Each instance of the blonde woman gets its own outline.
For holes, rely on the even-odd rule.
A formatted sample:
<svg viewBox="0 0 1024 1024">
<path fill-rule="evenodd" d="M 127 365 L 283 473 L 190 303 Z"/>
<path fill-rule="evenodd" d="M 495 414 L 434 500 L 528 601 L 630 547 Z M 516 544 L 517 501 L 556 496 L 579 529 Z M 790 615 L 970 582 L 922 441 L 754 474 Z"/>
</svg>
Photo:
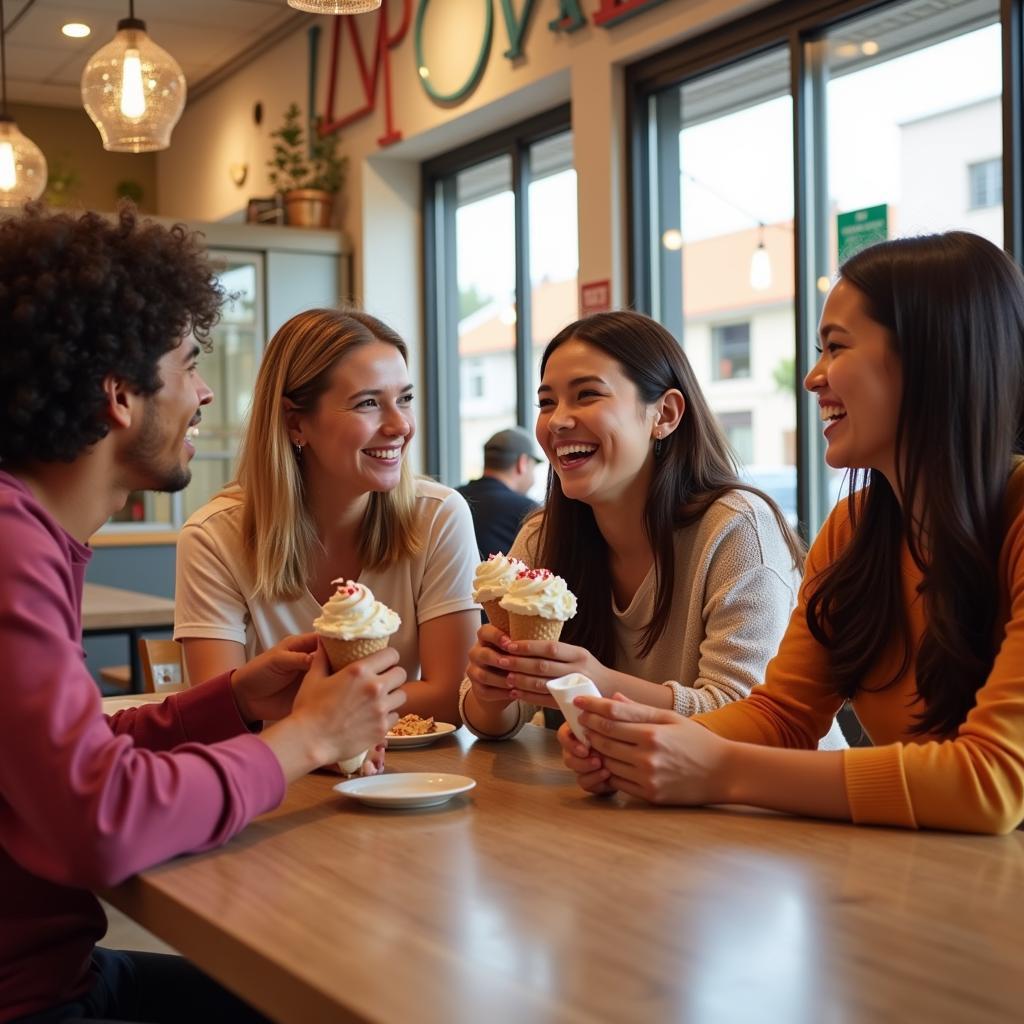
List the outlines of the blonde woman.
<svg viewBox="0 0 1024 1024">
<path fill-rule="evenodd" d="M 401 616 L 402 627 L 390 640 L 407 675 L 405 711 L 456 723 L 459 685 L 480 619 L 470 593 L 477 554 L 469 508 L 456 492 L 432 481 L 414 478 L 404 456 L 416 426 L 405 342 L 389 327 L 366 313 L 316 309 L 299 314 L 283 325 L 270 342 L 259 371 L 236 483 L 197 511 L 184 526 L 178 543 L 175 636 L 182 643 L 190 677 L 201 680 L 241 664 L 289 634 L 307 632 L 338 577 L 360 580 Z"/>
</svg>

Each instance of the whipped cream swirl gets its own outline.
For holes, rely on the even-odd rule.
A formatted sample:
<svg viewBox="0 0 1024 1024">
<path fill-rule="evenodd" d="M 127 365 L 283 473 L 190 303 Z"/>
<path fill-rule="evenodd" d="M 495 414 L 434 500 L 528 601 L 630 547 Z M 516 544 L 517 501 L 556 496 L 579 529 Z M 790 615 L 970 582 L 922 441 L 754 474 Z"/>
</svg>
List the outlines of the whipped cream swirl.
<svg viewBox="0 0 1024 1024">
<path fill-rule="evenodd" d="M 577 598 L 568 588 L 564 579 L 543 568 L 521 570 L 500 602 L 500 606 L 511 614 L 565 621 L 575 616 L 577 609 Z"/>
<path fill-rule="evenodd" d="M 490 554 L 488 559 L 478 564 L 475 573 L 474 581 L 473 600 L 479 603 L 501 599 L 518 574 L 528 568 L 524 563 L 517 559 L 508 557 L 502 553 Z"/>
<path fill-rule="evenodd" d="M 338 588 L 323 607 L 321 616 L 314 620 L 313 626 L 318 634 L 344 640 L 387 637 L 396 632 L 401 624 L 400 616 L 390 608 L 375 599 L 371 591 L 364 585 L 350 580 L 336 579 L 331 582 Z"/>
</svg>

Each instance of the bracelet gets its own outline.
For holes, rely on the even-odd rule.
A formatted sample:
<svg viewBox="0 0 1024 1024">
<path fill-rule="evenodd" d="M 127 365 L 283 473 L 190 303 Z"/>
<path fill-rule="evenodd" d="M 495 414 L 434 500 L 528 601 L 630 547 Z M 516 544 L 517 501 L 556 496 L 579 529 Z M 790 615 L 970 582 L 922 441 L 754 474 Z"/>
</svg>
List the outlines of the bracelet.
<svg viewBox="0 0 1024 1024">
<path fill-rule="evenodd" d="M 690 707 L 689 695 L 685 686 L 677 681 L 669 680 L 662 684 L 671 688 L 673 696 L 672 699 L 672 710 L 679 715 L 686 716 Z"/>
</svg>

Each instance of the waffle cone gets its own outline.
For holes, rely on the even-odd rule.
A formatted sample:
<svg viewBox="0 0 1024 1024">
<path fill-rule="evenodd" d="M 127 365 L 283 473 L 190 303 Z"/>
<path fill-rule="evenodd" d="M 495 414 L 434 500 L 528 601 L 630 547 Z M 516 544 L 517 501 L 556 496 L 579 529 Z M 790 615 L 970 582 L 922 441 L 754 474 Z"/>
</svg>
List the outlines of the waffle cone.
<svg viewBox="0 0 1024 1024">
<path fill-rule="evenodd" d="M 509 613 L 509 634 L 513 640 L 558 640 L 564 624 L 563 620 L 555 619 L 548 619 L 538 616 L 525 616 L 514 613 Z"/>
<path fill-rule="evenodd" d="M 500 598 L 483 602 L 483 607 L 489 622 L 508 635 L 509 632 L 509 614 L 500 604 Z"/>
<path fill-rule="evenodd" d="M 320 640 L 324 647 L 329 660 L 332 672 L 336 672 L 357 660 L 384 649 L 388 644 L 390 637 L 370 638 L 357 638 L 350 640 L 345 640 L 321 635 Z"/>
</svg>

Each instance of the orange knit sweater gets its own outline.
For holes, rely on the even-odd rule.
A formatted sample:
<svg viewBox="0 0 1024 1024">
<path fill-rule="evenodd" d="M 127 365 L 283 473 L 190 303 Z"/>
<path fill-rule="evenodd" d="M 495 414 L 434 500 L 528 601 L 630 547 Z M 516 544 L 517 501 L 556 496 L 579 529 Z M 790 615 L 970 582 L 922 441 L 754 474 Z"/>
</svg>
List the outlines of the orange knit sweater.
<svg viewBox="0 0 1024 1024">
<path fill-rule="evenodd" d="M 976 703 L 952 738 L 913 735 L 914 714 L 922 709 L 916 689 L 914 665 L 892 686 L 871 692 L 894 674 L 899 656 L 895 645 L 870 673 L 852 703 L 860 722 L 876 746 L 845 750 L 844 775 L 854 822 L 988 833 L 1008 833 L 1024 819 L 1024 462 L 1018 462 L 1008 484 L 1006 530 L 998 565 L 1000 645 L 990 674 L 977 694 Z M 767 668 L 765 682 L 746 699 L 694 718 L 717 734 L 740 741 L 792 748 L 814 748 L 842 703 L 829 688 L 829 653 L 812 637 L 806 622 L 806 582 L 778 653 Z M 805 582 L 836 558 L 852 536 L 845 501 L 831 515 L 815 541 L 808 558 Z M 903 591 L 915 651 L 925 625 L 923 602 L 916 589 L 922 578 L 904 546 L 902 563 Z"/>
</svg>

